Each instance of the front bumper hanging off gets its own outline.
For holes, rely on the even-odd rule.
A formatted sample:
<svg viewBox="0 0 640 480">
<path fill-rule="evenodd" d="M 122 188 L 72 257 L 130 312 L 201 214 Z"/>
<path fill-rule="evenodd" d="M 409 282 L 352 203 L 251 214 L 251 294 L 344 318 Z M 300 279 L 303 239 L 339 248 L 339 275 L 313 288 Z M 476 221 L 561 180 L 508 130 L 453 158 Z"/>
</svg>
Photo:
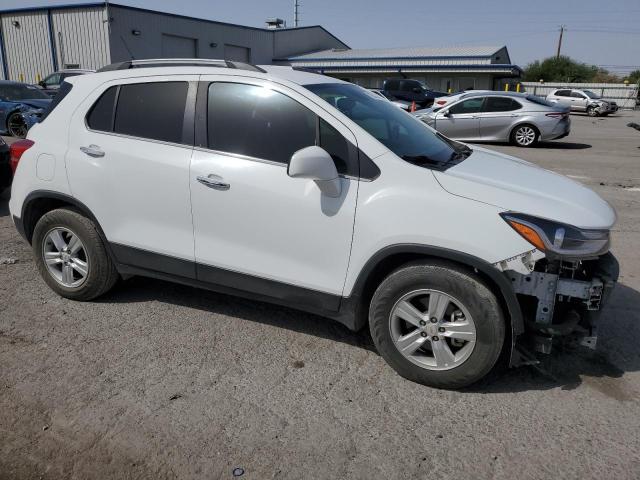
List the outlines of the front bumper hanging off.
<svg viewBox="0 0 640 480">
<path fill-rule="evenodd" d="M 565 262 L 559 261 L 554 264 L 547 263 L 544 269 L 535 269 L 529 273 L 520 273 L 513 271 L 506 271 L 521 305 L 525 322 L 525 333 L 518 338 L 515 347 L 521 354 L 512 356 L 512 364 L 527 363 L 525 359 L 532 357 L 527 352 L 551 353 L 553 342 L 560 338 L 569 339 L 589 348 L 595 348 L 597 339 L 596 324 L 602 307 L 606 302 L 619 276 L 618 262 L 610 252 L 594 260 Z"/>
</svg>

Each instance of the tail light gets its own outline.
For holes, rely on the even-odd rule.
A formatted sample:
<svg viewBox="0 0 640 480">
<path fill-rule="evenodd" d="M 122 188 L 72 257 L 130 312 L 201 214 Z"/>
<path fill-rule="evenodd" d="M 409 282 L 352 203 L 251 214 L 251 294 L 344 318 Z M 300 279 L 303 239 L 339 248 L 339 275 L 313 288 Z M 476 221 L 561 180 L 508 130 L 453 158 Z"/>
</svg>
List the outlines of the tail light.
<svg viewBox="0 0 640 480">
<path fill-rule="evenodd" d="M 445 100 L 440 100 L 436 102 L 436 104 L 441 105 L 443 105 L 447 103 L 447 101 Z"/>
<path fill-rule="evenodd" d="M 554 112 L 550 113 L 547 113 L 545 116 L 559 119 L 566 118 L 570 115 L 569 114 L 565 112 Z"/>
<path fill-rule="evenodd" d="M 14 175 L 17 168 L 19 162 L 24 152 L 34 145 L 34 143 L 32 140 L 25 139 L 14 142 L 10 146 L 10 166 Z"/>
</svg>

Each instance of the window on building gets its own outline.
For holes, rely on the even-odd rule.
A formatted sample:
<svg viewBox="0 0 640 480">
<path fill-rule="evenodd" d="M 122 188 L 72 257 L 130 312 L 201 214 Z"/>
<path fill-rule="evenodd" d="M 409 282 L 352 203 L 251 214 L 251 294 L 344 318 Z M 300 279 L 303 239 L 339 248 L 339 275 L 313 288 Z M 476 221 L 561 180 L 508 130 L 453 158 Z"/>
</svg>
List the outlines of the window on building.
<svg viewBox="0 0 640 480">
<path fill-rule="evenodd" d="M 513 111 L 522 108 L 522 105 L 514 99 L 503 97 L 488 97 L 484 105 L 483 112 L 500 112 Z"/>
<path fill-rule="evenodd" d="M 316 117 L 314 113 L 286 95 L 263 87 L 245 84 L 225 83 L 211 83 L 208 93 L 208 148 L 215 150 L 239 154 L 286 164 L 297 150 L 316 144 Z"/>
</svg>

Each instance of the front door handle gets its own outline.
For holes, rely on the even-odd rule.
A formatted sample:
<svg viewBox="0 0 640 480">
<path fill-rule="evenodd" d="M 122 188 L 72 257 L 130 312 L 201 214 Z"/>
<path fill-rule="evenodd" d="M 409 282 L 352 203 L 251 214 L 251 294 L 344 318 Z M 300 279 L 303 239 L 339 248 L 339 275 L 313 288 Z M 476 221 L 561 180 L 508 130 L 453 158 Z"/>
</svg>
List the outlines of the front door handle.
<svg viewBox="0 0 640 480">
<path fill-rule="evenodd" d="M 105 152 L 101 150 L 99 146 L 92 144 L 87 147 L 80 147 L 80 150 L 87 155 L 93 157 L 103 157 L 105 156 Z"/>
<path fill-rule="evenodd" d="M 203 176 L 198 176 L 197 181 L 206 186 L 213 189 L 225 191 L 230 189 L 230 184 L 225 182 L 222 177 L 210 173 L 207 177 Z"/>
</svg>

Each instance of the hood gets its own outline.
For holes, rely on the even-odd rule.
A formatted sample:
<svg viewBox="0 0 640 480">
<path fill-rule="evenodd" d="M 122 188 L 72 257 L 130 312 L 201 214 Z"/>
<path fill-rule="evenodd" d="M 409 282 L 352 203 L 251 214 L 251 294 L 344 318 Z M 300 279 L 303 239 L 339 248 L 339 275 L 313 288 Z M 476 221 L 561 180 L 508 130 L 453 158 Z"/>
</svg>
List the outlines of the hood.
<svg viewBox="0 0 640 480">
<path fill-rule="evenodd" d="M 20 105 L 20 104 L 29 106 L 30 107 L 39 109 L 44 108 L 45 108 L 51 103 L 51 99 L 29 99 L 27 100 L 23 100 L 14 102 L 15 104 Z"/>
<path fill-rule="evenodd" d="M 561 222 L 581 228 L 590 229 L 610 228 L 615 222 L 616 218 L 615 212 L 610 205 L 590 189 L 575 181 L 520 159 L 474 146 L 474 153 L 461 163 L 443 172 L 433 171 L 434 175 L 443 188 L 451 194 L 490 204 L 511 211 L 523 213 Z"/>
</svg>

